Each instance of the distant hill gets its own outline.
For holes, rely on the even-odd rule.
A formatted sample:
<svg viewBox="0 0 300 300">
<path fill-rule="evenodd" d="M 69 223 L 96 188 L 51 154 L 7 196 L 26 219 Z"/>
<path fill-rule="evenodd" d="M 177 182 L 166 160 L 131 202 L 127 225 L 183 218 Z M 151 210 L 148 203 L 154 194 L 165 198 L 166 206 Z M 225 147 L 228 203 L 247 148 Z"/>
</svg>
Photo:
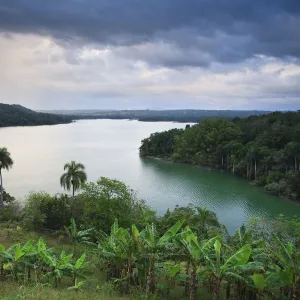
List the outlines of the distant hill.
<svg viewBox="0 0 300 300">
<path fill-rule="evenodd" d="M 20 105 L 12 105 L 4 104 L 0 103 L 0 127 L 17 126 L 24 126 L 45 125 L 49 125 L 69 123 L 73 120 L 71 116 L 66 116 L 48 113 L 35 112 L 35 111 L 26 108 Z"/>
<path fill-rule="evenodd" d="M 181 122 L 194 122 L 196 123 L 201 121 L 207 117 L 222 117 L 230 119 L 239 118 L 246 118 L 250 116 L 257 115 L 262 115 L 270 112 L 264 111 L 255 111 L 221 110 L 205 110 L 183 109 L 178 110 L 64 110 L 46 111 L 49 112 L 64 115 L 69 115 L 76 119 L 127 119 L 143 121 L 154 122 L 162 121 Z"/>
</svg>

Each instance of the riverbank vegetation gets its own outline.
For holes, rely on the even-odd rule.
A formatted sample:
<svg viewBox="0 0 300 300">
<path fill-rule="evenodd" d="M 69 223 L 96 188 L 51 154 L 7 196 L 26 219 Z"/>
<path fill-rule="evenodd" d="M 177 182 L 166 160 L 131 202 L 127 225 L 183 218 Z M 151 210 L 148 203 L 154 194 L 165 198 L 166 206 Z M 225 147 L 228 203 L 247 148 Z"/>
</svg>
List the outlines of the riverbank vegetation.
<svg viewBox="0 0 300 300">
<path fill-rule="evenodd" d="M 177 162 L 207 166 L 224 170 L 245 178 L 257 185 L 264 186 L 265 190 L 275 195 L 286 197 L 295 200 L 300 200 L 300 112 L 277 112 L 261 116 L 254 116 L 244 119 L 236 118 L 231 121 L 226 119 L 219 118 L 215 119 L 205 119 L 202 123 L 192 126 L 187 126 L 185 130 L 174 129 L 159 133 L 153 133 L 150 137 L 143 140 L 140 149 L 141 156 L 159 157 Z"/>
</svg>

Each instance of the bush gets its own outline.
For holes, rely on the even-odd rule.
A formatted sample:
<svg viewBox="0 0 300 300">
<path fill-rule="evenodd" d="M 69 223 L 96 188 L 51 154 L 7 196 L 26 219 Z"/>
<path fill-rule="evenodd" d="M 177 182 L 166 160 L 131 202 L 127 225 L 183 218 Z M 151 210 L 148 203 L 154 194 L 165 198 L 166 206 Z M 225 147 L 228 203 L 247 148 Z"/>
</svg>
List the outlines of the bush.
<svg viewBox="0 0 300 300">
<path fill-rule="evenodd" d="M 90 183 L 85 185 L 82 193 L 78 197 L 84 205 L 83 224 L 84 222 L 85 227 L 91 227 L 108 233 L 116 217 L 118 220 L 120 225 L 126 228 L 131 226 L 131 224 L 135 224 L 138 226 L 142 226 L 144 221 L 144 217 L 151 215 L 153 216 L 153 212 L 147 207 L 143 201 L 136 199 L 135 195 L 131 189 L 123 183 L 117 180 L 113 180 L 103 177 L 102 177 L 95 183 Z"/>
<path fill-rule="evenodd" d="M 270 193 L 277 196 L 281 196 L 285 195 L 287 188 L 287 182 L 284 180 L 280 180 L 279 183 L 275 182 L 270 183 L 265 186 L 265 190 Z"/>
<path fill-rule="evenodd" d="M 267 184 L 270 184 L 274 182 L 279 183 L 279 182 L 284 176 L 284 174 L 282 172 L 278 171 L 271 171 L 267 178 Z"/>
<path fill-rule="evenodd" d="M 17 220 L 19 215 L 20 209 L 19 203 L 17 202 L 15 198 L 5 191 L 4 192 L 3 198 L 4 202 L 4 207 L 1 211 L 0 217 L 0 221 L 3 222 L 12 221 Z"/>
<path fill-rule="evenodd" d="M 32 193 L 28 196 L 26 204 L 22 212 L 22 219 L 24 224 L 28 229 L 37 230 L 45 229 L 52 230 L 58 230 L 63 228 L 69 224 L 72 214 L 70 202 L 73 201 L 67 195 L 53 196 L 45 192 L 41 192 L 37 193 Z"/>
</svg>

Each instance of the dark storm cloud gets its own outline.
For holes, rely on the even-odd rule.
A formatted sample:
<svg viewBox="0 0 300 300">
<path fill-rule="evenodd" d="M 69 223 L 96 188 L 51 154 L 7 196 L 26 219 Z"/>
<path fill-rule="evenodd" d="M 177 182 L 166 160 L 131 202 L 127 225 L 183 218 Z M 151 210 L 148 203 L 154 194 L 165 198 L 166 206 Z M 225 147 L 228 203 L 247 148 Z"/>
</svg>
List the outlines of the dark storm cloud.
<svg viewBox="0 0 300 300">
<path fill-rule="evenodd" d="M 5 33 L 31 33 L 51 36 L 65 46 L 72 45 L 95 44 L 121 46 L 120 53 L 126 56 L 134 56 L 144 60 L 151 64 L 173 66 L 191 66 L 195 65 L 206 66 L 215 61 L 220 62 L 235 62 L 244 60 L 258 54 L 283 58 L 288 57 L 294 57 L 300 60 L 300 0 L 53 0 L 49 1 L 35 0 L 0 0 L 0 30 Z M 149 52 L 151 49 L 135 47 L 133 52 L 125 46 L 136 46 L 146 43 L 160 43 L 168 45 L 168 47 L 161 46 L 154 55 Z"/>
</svg>

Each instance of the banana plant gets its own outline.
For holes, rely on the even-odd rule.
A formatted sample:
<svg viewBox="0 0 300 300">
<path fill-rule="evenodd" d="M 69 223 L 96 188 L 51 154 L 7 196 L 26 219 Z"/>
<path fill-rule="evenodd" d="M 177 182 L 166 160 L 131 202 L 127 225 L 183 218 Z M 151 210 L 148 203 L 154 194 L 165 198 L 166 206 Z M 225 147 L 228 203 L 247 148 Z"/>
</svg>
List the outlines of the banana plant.
<svg viewBox="0 0 300 300">
<path fill-rule="evenodd" d="M 105 266 L 107 273 L 107 280 L 120 278 L 122 273 L 123 269 L 125 269 L 126 261 L 126 255 L 123 248 L 121 247 L 119 242 L 113 234 L 107 236 L 99 242 L 97 252 L 100 258 L 101 265 Z"/>
<path fill-rule="evenodd" d="M 23 278 L 25 282 L 30 281 L 31 277 L 31 271 L 34 270 L 36 274 L 35 278 L 37 282 L 38 280 L 37 271 L 41 271 L 43 264 L 40 255 L 39 255 L 41 251 L 51 251 L 51 249 L 47 249 L 46 244 L 41 237 L 36 244 L 31 240 L 30 240 L 22 246 L 21 244 L 16 244 L 12 246 L 6 250 L 4 246 L 0 246 L 0 257 L 1 273 L 4 278 L 4 271 L 7 272 L 16 280 Z"/>
<path fill-rule="evenodd" d="M 276 242 L 278 249 L 274 254 L 275 262 L 278 267 L 276 274 L 279 278 L 281 286 L 287 286 L 289 289 L 289 294 L 291 299 L 297 299 L 300 294 L 297 289 L 297 286 L 300 282 L 300 267 L 299 269 L 300 261 L 300 251 L 296 249 L 295 245 L 290 242 L 284 245 L 278 237 L 274 234 L 274 238 Z"/>
<path fill-rule="evenodd" d="M 25 279 L 27 272 L 28 268 L 32 267 L 31 266 L 30 261 L 26 259 L 27 258 L 23 259 L 30 251 L 33 245 L 33 240 L 29 240 L 23 247 L 19 243 L 12 246 L 5 251 L 5 249 L 3 246 L 1 247 L 3 251 L 1 251 L 2 263 L 2 267 L 3 271 L 2 272 L 5 270 L 9 270 L 11 274 L 16 281 L 21 277 Z"/>
<path fill-rule="evenodd" d="M 76 292 L 80 290 L 81 290 L 85 283 L 82 281 L 78 281 L 77 278 L 74 284 L 74 286 L 68 288 L 67 290 L 73 290 L 73 291 L 75 290 Z"/>
<path fill-rule="evenodd" d="M 73 253 L 66 255 L 65 251 L 63 249 L 59 257 L 54 256 L 56 255 L 51 255 L 45 251 L 41 251 L 40 254 L 41 257 L 45 263 L 49 268 L 47 274 L 46 272 L 45 278 L 49 279 L 53 279 L 54 283 L 54 286 L 57 287 L 59 282 L 63 276 L 70 276 L 71 278 L 72 271 L 72 267 L 71 260 L 73 256 Z"/>
<path fill-rule="evenodd" d="M 80 282 L 78 282 L 78 279 L 85 279 L 85 277 L 83 274 L 84 269 L 88 267 L 87 266 L 90 264 L 87 262 L 86 261 L 86 253 L 83 253 L 80 258 L 77 259 L 74 264 L 70 264 L 72 265 L 70 266 L 72 275 L 73 283 L 74 287 L 78 287 L 77 289 L 81 287 L 83 284 Z"/>
<path fill-rule="evenodd" d="M 167 230 L 163 236 L 159 237 L 156 230 L 154 224 L 146 225 L 145 229 L 140 232 L 134 224 L 132 227 L 132 233 L 135 240 L 139 246 L 141 251 L 146 257 L 148 261 L 149 266 L 148 270 L 148 274 L 146 288 L 146 297 L 155 292 L 155 273 L 154 275 L 155 264 L 157 260 L 162 253 L 172 251 L 174 248 L 174 243 L 171 242 L 171 239 L 175 236 L 182 226 L 185 220 L 180 220 L 168 230 Z"/>
<path fill-rule="evenodd" d="M 135 257 L 138 251 L 138 246 L 132 235 L 130 234 L 129 230 L 127 230 L 123 228 L 118 226 L 118 220 L 116 219 L 112 227 L 111 235 L 116 239 L 116 242 L 122 250 L 123 254 L 123 257 L 126 257 L 127 263 L 127 269 L 126 274 L 128 286 L 127 285 L 128 290 L 130 288 L 130 284 L 134 279 L 133 272 L 133 268 Z"/>
<path fill-rule="evenodd" d="M 220 238 L 218 236 L 213 238 L 209 240 L 205 240 L 199 243 L 198 237 L 193 233 L 189 227 L 186 227 L 184 231 L 176 236 L 176 241 L 182 245 L 181 252 L 183 259 L 187 262 L 190 267 L 191 264 L 192 270 L 190 276 L 190 286 L 189 288 L 190 300 L 195 300 L 197 291 L 197 272 L 199 276 L 202 270 L 201 268 L 204 264 L 207 253 L 215 242 Z"/>
<path fill-rule="evenodd" d="M 172 287 L 173 288 L 174 288 L 176 284 L 180 284 L 185 283 L 186 280 L 188 276 L 182 272 L 182 265 L 171 261 L 169 262 L 165 262 L 156 264 L 155 268 L 156 267 L 158 271 L 158 275 L 161 280 L 162 278 L 162 282 L 166 281 L 168 285 L 162 284 L 161 285 L 161 290 L 162 290 L 166 291 L 166 295 L 169 296 Z"/>
<path fill-rule="evenodd" d="M 256 262 L 249 262 L 250 255 L 252 250 L 250 245 L 246 244 L 235 253 L 226 260 L 223 260 L 223 253 L 221 253 L 222 245 L 218 238 L 214 243 L 214 255 L 212 256 L 208 254 L 206 257 L 208 264 L 208 268 L 211 272 L 213 284 L 213 300 L 219 300 L 220 296 L 221 285 L 224 278 L 228 280 L 232 280 L 240 282 L 246 282 L 245 278 L 242 276 L 248 272 L 259 271 L 263 270 L 263 264 Z"/>
<path fill-rule="evenodd" d="M 70 226 L 69 227 L 65 227 L 65 229 L 73 246 L 73 251 L 75 252 L 78 244 L 85 244 L 94 245 L 91 241 L 91 235 L 94 230 L 93 228 L 88 229 L 84 230 L 79 230 L 74 218 L 71 218 L 70 222 L 71 222 Z"/>
</svg>

